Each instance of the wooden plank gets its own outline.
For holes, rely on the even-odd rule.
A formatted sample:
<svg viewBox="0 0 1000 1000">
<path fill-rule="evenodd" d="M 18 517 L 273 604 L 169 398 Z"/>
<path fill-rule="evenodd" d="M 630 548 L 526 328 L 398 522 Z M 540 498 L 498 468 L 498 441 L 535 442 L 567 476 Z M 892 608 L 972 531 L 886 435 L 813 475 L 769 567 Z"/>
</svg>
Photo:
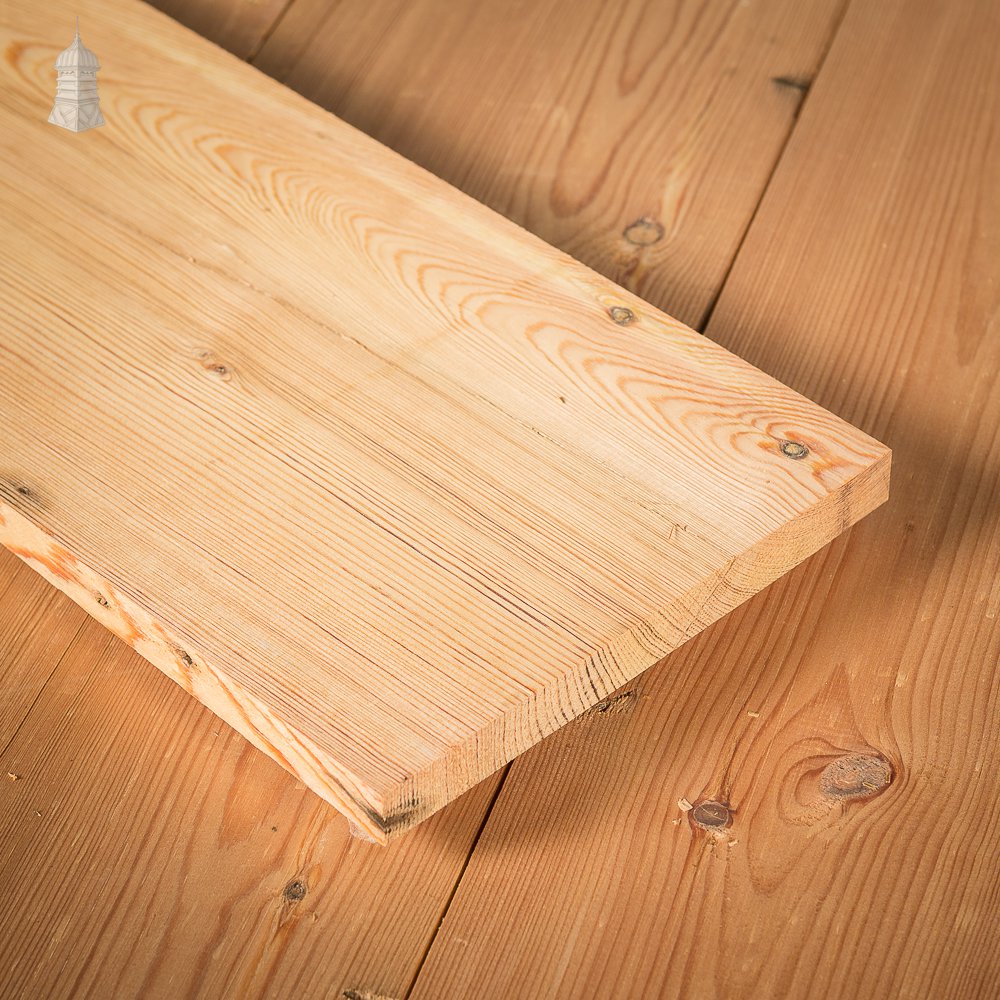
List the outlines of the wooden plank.
<svg viewBox="0 0 1000 1000">
<path fill-rule="evenodd" d="M 79 634 L 53 682 L 45 686 L 86 614 L 13 555 L 0 547 L 0 754 L 17 733 L 17 743 L 0 764 L 0 889 L 6 902 L 0 914 L 0 996 L 171 998 L 200 995 L 217 997 L 404 996 L 429 944 L 497 782 L 488 779 L 401 843 L 386 849 L 369 847 L 348 837 L 332 810 L 143 661 L 95 625 Z M 233 51 L 239 39 L 216 38 Z"/>
<path fill-rule="evenodd" d="M 93 942 L 91 918 L 95 898 L 102 904 L 98 924 L 113 926 L 121 946 L 102 946 L 103 964 L 97 975 L 87 949 L 66 948 L 59 957 L 65 965 L 58 982 L 71 985 L 84 967 L 83 981 L 96 981 L 94 996 L 107 995 L 106 985 L 126 978 L 153 983 L 143 1000 L 158 995 L 160 982 L 171 999 L 184 991 L 168 989 L 171 973 L 184 985 L 191 981 L 191 964 L 203 953 L 190 921 L 172 921 L 169 932 L 170 949 L 152 949 L 140 916 L 149 909 L 159 912 L 157 900 L 162 893 L 172 900 L 175 886 L 183 880 L 176 858 L 194 858 L 183 862 L 185 903 L 180 915 L 195 912 L 200 928 L 230 927 L 232 894 L 220 890 L 218 873 L 233 871 L 232 844 L 242 842 L 250 823 L 231 835 L 210 823 L 182 829 L 179 839 L 156 837 L 138 788 L 146 800 L 230 800 L 255 788 L 266 770 L 268 790 L 262 797 L 273 801 L 272 785 L 286 780 L 244 750 L 230 750 L 244 766 L 204 767 L 204 761 L 217 750 L 220 737 L 239 743 L 221 724 L 190 725 L 190 713 L 200 711 L 138 662 L 131 663 L 125 705 L 144 705 L 138 725 L 121 727 L 115 735 L 114 757 L 133 761 L 119 788 L 101 778 L 102 760 L 51 774 L 49 767 L 88 753 L 92 735 L 82 727 L 60 734 L 57 751 L 49 751 L 48 723 L 66 703 L 34 712 L 21 733 L 38 758 L 21 753 L 21 765 L 32 763 L 36 780 L 45 780 L 46 801 L 60 801 L 64 807 L 46 813 L 43 848 L 28 855 L 22 849 L 8 877 L 13 887 L 37 886 L 39 891 L 18 893 L 17 909 L 9 908 L 10 918 L 34 926 L 34 937 L 18 939 L 22 975 L 44 957 L 45 929 L 57 920 L 75 931 L 62 939 Z M 306 857 L 308 867 L 322 872 L 337 867 L 336 876 L 310 886 L 307 902 L 324 910 L 319 938 L 329 946 L 340 945 L 346 964 L 342 967 L 296 924 L 293 935 L 269 939 L 265 960 L 278 974 L 259 977 L 247 996 L 303 996 L 298 987 L 301 975 L 324 976 L 333 997 L 347 990 L 398 997 L 427 945 L 409 932 L 426 891 L 442 909 L 448 896 L 444 879 L 430 887 L 413 877 L 443 853 L 466 853 L 468 842 L 449 824 L 448 833 L 435 838 L 431 860 L 417 857 L 388 866 L 384 879 L 371 864 L 353 878 L 350 857 L 336 867 L 342 835 L 317 846 L 314 798 L 299 792 L 291 809 L 282 806 L 263 818 L 286 822 L 290 838 L 271 880 L 276 885 L 299 870 L 297 857 Z M 109 901 L 109 894 L 73 890 L 80 873 L 70 873 L 63 893 L 50 892 L 68 876 L 52 873 L 51 860 L 60 844 L 86 830 L 88 856 L 103 864 L 102 874 L 113 880 L 121 871 L 111 867 L 125 844 L 146 844 L 141 871 L 175 873 L 165 888 L 148 880 Z M 226 967 L 232 983 L 245 984 L 256 961 L 263 928 L 269 929 L 273 898 L 269 896 L 243 934 L 244 948 L 238 957 L 234 951 L 237 935 L 226 938 Z M 78 642 L 72 672 L 81 677 L 102 659 L 103 636 L 90 629 Z M 359 914 L 385 914 L 393 929 L 381 935 L 359 922 Z M 95 686 L 89 717 L 105 718 L 108 705 L 101 686 Z M 120 787 L 131 793 L 116 812 L 114 825 L 105 822 L 108 798 L 117 801 Z M 161 730 L 184 733 L 165 758 L 157 735 Z M 727 171 L 731 167 L 719 159 L 704 159 L 704 171 Z M 465 807 L 462 799 L 430 824 Z M 41 702 L 58 695 L 58 684 L 41 696 Z M 212 787 L 202 793 L 200 784 L 211 774 Z M 49 978 L 46 982 L 53 998 L 61 994 Z M 410 887 L 415 901 L 399 898 Z M 405 840 L 422 839 L 426 827 Z M 114 917 L 119 907 L 127 911 L 124 920 Z M 239 863 L 258 863 L 256 858 L 239 857 Z M 729 222 L 718 218 L 716 230 Z"/>
<path fill-rule="evenodd" d="M 1000 926 L 995 918 L 1000 868 L 996 814 L 1000 788 L 1000 628 L 1000 349 L 996 263 L 1000 256 L 1000 13 L 994 3 L 894 2 L 852 5 L 727 284 L 708 332 L 892 443 L 897 474 L 890 505 L 652 671 L 602 712 L 587 715 L 515 762 L 412 995 L 413 1000 L 442 997 L 786 997 L 791 998 L 994 997 L 1000 974 Z"/>
<path fill-rule="evenodd" d="M 316 832 L 319 806 L 310 794 L 274 791 L 294 783 L 246 751 L 246 744 L 162 681 L 156 672 L 131 658 L 125 697 L 91 682 L 85 714 L 92 719 L 117 718 L 107 705 L 120 703 L 138 716 L 136 726 L 122 725 L 114 735 L 113 759 L 132 761 L 127 772 L 115 768 L 109 780 L 101 759 L 92 757 L 91 733 L 83 726 L 61 731 L 54 750 L 49 725 L 66 705 L 59 683 L 48 689 L 22 731 L 21 766 L 31 765 L 34 782 L 44 781 L 43 807 L 59 801 L 59 810 L 47 809 L 40 848 L 29 853 L 22 842 L 4 887 L 18 904 L 6 910 L 11 920 L 34 927 L 34 935 L 17 939 L 20 976 L 48 960 L 46 928 L 58 923 L 72 929 L 61 941 L 83 941 L 88 947 L 63 947 L 57 983 L 51 967 L 38 973 L 54 1000 L 77 980 L 94 984 L 93 996 L 107 996 L 114 982 L 149 982 L 144 998 L 183 995 L 204 952 L 197 929 L 240 926 L 241 934 L 226 937 L 224 968 L 233 984 L 246 984 L 262 950 L 266 972 L 241 996 L 302 997 L 302 976 L 323 977 L 333 997 L 350 990 L 400 998 L 426 947 L 426 939 L 411 933 L 426 894 L 443 910 L 450 887 L 444 878 L 431 884 L 417 877 L 442 854 L 465 855 L 471 837 L 452 825 L 419 855 L 387 865 L 382 879 L 374 862 L 359 869 L 338 831 L 327 822 L 321 842 Z M 233 848 L 251 837 L 251 822 L 185 824 L 175 836 L 163 837 L 151 826 L 148 801 L 238 801 L 263 783 L 262 799 L 282 803 L 262 816 L 262 827 L 283 821 L 289 839 L 261 881 L 272 890 L 302 870 L 336 873 L 309 886 L 305 903 L 322 911 L 315 938 L 287 919 L 269 939 L 275 896 L 247 891 L 250 901 L 263 900 L 252 919 L 245 908 L 232 917 L 233 894 L 221 888 L 219 878 L 260 860 L 247 854 L 232 857 Z M 88 856 L 100 867 L 101 884 L 79 889 L 80 871 L 52 872 L 52 857 L 84 830 Z M 140 872 L 170 871 L 165 884 L 148 878 L 118 895 L 98 890 L 117 885 L 124 866 L 114 867 L 126 845 L 145 844 Z M 91 628 L 77 641 L 72 674 L 80 678 L 106 660 L 104 634 Z M 152 948 L 141 917 L 149 910 L 162 915 L 159 899 L 183 899 L 184 906 L 169 905 L 168 948 Z M 735 164 L 702 154 L 697 143 L 685 153 L 705 175 L 731 175 Z M 96 972 L 91 956 L 95 923 L 111 930 L 98 932 L 102 965 Z M 498 163 L 502 147 L 485 136 L 483 150 L 486 162 Z M 171 743 L 169 759 L 162 753 L 159 732 L 183 733 Z M 206 768 L 206 759 L 218 759 L 220 739 L 227 740 L 223 767 Z M 650 131 L 659 129 L 656 104 L 643 109 Z M 390 854 L 425 836 L 425 827 L 387 850 Z M 396 101 L 383 108 L 383 120 L 403 119 Z M 554 45 L 546 57 L 555 68 L 568 55 Z M 433 827 L 465 804 L 464 798 L 431 821 Z M 713 234 L 736 222 L 728 216 L 712 222 Z M 353 42 L 362 46 L 370 36 L 355 25 Z M 702 236 L 687 229 L 678 239 L 693 243 Z M 80 756 L 86 759 L 81 768 L 59 766 Z M 109 801 L 115 806 L 114 824 L 106 822 Z M 715 103 L 708 115 L 727 114 L 727 109 Z M 120 944 L 112 948 L 105 935 L 113 930 Z M 691 43 L 711 42 L 707 30 Z M 526 109 L 517 106 L 508 113 L 523 118 Z M 322 948 L 340 948 L 338 961 Z M 203 724 L 191 724 L 192 712 L 204 718 Z M 91 923 L 95 899 L 101 911 Z M 375 924 L 358 922 L 370 914 Z M 171 975 L 181 984 L 171 991 Z M 294 933 L 281 935 L 290 922 Z"/>
<path fill-rule="evenodd" d="M 621 0 L 612 4 L 574 0 L 465 4 L 442 0 L 370 3 L 366 0 L 296 0 L 261 50 L 254 64 L 419 164 L 682 321 L 700 327 L 722 283 L 842 10 L 841 0 L 769 0 L 752 3 Z"/>
<path fill-rule="evenodd" d="M 350 837 L 338 814 L 97 624 L 90 621 L 73 642 L 24 726 L 0 760 L 1 773 L 17 773 L 18 781 L 0 783 L 0 888 L 5 902 L 0 917 L 0 996 L 20 997 L 169 1000 L 179 997 L 237 998 L 403 996 L 412 981 L 493 792 L 487 781 L 399 843 L 384 848 Z"/>
<path fill-rule="evenodd" d="M 54 729 L 68 706 L 65 675 L 46 689 L 19 733 L 18 764 L 30 777 L 45 818 L 17 834 L 16 864 L 0 871 L 9 905 L 0 940 L 10 943 L 0 964 L 7 981 L 22 986 L 32 975 L 49 998 L 71 995 L 74 982 L 87 983 L 94 997 L 129 996 L 127 985 L 147 983 L 144 999 L 195 994 L 200 975 L 226 976 L 246 997 L 303 997 L 314 981 L 329 984 L 329 994 L 404 996 L 456 877 L 430 877 L 428 870 L 466 856 L 475 832 L 454 815 L 468 800 L 462 799 L 385 853 L 410 852 L 381 864 L 366 851 L 362 863 L 322 806 L 210 716 L 136 658 L 109 651 L 103 632 L 89 628 L 76 642 L 70 667 L 76 682 L 88 678 L 77 709 L 85 724 Z M 674 173 L 695 164 L 704 184 L 727 189 L 712 178 L 732 176 L 743 155 L 734 149 L 735 162 L 706 154 L 697 142 L 678 152 Z M 310 908 L 302 921 L 274 919 L 285 908 L 277 894 L 303 871 L 319 875 L 293 913 Z M 196 824 L 174 814 L 152 816 L 149 803 L 236 803 L 221 822 L 206 806 Z M 53 870 L 53 858 L 69 862 L 62 845 L 81 841 L 87 849 L 78 852 L 97 868 L 90 882 L 83 868 Z M 88 719 L 119 723 L 110 748 L 95 756 Z M 509 128 L 481 137 L 484 164 L 501 165 Z M 691 257 L 703 235 L 686 226 L 671 238 L 675 259 L 688 247 Z M 156 947 L 143 920 L 146 913 L 167 916 L 164 946 Z M 690 40 L 701 51 L 711 46 L 714 17 L 704 17 Z M 260 836 L 278 824 L 281 848 L 261 861 Z M 349 38 L 360 47 L 378 41 L 377 26 L 354 25 Z M 123 691 L 107 680 L 109 655 L 128 667 Z M 738 234 L 739 212 L 713 219 L 710 232 Z M 646 131 L 656 135 L 664 126 L 656 102 L 643 108 Z M 411 109 L 387 100 L 381 120 L 402 122 Z M 711 119 L 729 110 L 717 101 L 707 109 L 700 135 L 714 135 Z M 545 58 L 556 72 L 572 54 L 552 43 Z M 206 933 L 225 954 L 217 965 L 203 962 Z M 52 926 L 67 927 L 58 956 L 46 951 Z M 245 887 L 243 868 L 263 872 L 242 897 L 226 881 Z M 688 267 L 683 282 L 675 271 L 671 285 L 684 299 L 686 282 L 702 280 Z M 596 134 L 616 121 L 618 106 L 604 109 L 609 121 L 590 125 Z M 775 30 L 795 66 L 799 57 L 780 26 Z M 250 797 L 260 817 L 259 831 L 242 805 Z M 776 106 L 790 108 L 794 91 L 776 92 Z M 201 995 L 218 995 L 226 987 L 215 977 Z M 546 139 L 536 128 L 536 147 L 524 154 L 531 163 Z M 514 122 L 533 110 L 514 105 L 506 110 Z M 451 49 L 438 63 L 453 66 L 460 53 Z M 160 733 L 174 733 L 167 757 Z M 240 928 L 219 941 L 215 929 Z M 762 100 L 759 115 L 769 117 L 772 106 Z M 645 157 L 643 173 L 661 166 Z M 473 74 L 463 89 L 483 86 Z M 235 52 L 235 43 L 220 36 L 215 39 Z M 757 37 L 752 47 L 765 49 L 768 39 Z M 148 873 L 167 872 L 169 877 L 154 881 Z M 106 773 L 104 753 L 117 765 Z M 438 128 L 462 123 L 439 118 Z M 21 565 L 0 550 L 0 561 Z M 27 837 L 42 837 L 33 851 Z M 320 916 L 309 933 L 312 910 Z"/>
<path fill-rule="evenodd" d="M 44 687 L 60 656 L 86 619 L 82 611 L 61 595 L 7 551 L 0 548 L 0 694 L 0 751 L 6 747 L 17 731 L 29 709 Z"/>
<path fill-rule="evenodd" d="M 21 0 L 3 14 L 12 98 L 1 116 L 14 141 L 5 156 L 4 233 L 7 341 L 4 345 L 1 541 L 380 842 L 414 825 L 782 574 L 886 499 L 889 451 L 866 435 L 151 10 L 135 3 L 94 0 L 86 12 L 98 29 L 89 40 L 116 69 L 101 97 L 118 124 L 75 143 L 45 124 L 51 14 Z M 176 87 L 194 61 L 199 67 L 198 89 Z"/>
</svg>

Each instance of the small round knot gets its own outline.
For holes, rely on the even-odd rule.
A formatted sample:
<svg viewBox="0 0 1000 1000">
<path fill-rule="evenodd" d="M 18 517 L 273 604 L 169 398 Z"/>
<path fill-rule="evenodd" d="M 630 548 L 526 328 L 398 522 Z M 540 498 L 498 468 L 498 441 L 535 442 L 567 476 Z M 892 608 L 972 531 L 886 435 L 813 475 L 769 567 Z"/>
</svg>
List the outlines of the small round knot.
<svg viewBox="0 0 1000 1000">
<path fill-rule="evenodd" d="M 809 448 L 801 442 L 790 440 L 781 441 L 780 450 L 784 456 L 794 460 L 800 460 L 804 458 L 809 454 Z"/>
<path fill-rule="evenodd" d="M 624 326 L 634 322 L 636 317 L 633 311 L 627 307 L 619 306 L 614 306 L 609 309 L 609 315 L 616 324 Z"/>
<path fill-rule="evenodd" d="M 732 812 L 728 804 L 715 800 L 703 800 L 692 808 L 690 815 L 692 822 L 705 829 L 720 829 L 730 825 L 732 818 Z"/>
<path fill-rule="evenodd" d="M 232 378 L 234 373 L 232 367 L 227 363 L 221 359 L 212 351 L 206 349 L 197 351 L 196 356 L 204 371 L 224 382 L 229 382 Z"/>
<path fill-rule="evenodd" d="M 665 234 L 664 226 L 657 220 L 648 216 L 644 216 L 627 225 L 623 233 L 624 239 L 636 246 L 648 246 L 656 243 L 662 239 Z"/>
</svg>

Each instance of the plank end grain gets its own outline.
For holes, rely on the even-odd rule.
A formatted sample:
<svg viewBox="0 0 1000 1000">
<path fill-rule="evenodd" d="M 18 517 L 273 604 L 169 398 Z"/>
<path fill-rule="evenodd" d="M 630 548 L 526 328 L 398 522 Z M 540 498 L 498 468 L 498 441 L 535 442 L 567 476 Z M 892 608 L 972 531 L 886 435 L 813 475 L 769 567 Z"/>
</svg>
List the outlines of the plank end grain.
<svg viewBox="0 0 1000 1000">
<path fill-rule="evenodd" d="M 7 102 L 0 123 L 12 138 L 2 157 L 4 338 L 0 346 L 0 534 L 8 547 L 380 843 L 400 834 L 599 701 L 827 543 L 887 498 L 889 451 L 872 438 L 151 9 L 125 0 L 92 0 L 81 13 L 106 68 L 101 94 L 110 128 L 73 145 L 43 123 L 55 46 L 47 40 L 54 13 L 14 0 L 0 14 Z M 197 66 L 198 88 L 179 87 Z"/>
</svg>

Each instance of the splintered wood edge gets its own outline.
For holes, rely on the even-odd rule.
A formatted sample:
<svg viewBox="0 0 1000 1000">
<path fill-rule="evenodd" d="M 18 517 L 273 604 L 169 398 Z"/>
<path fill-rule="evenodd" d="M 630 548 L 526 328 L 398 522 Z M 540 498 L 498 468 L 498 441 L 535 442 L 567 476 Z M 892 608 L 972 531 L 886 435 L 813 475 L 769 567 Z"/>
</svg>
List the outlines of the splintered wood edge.
<svg viewBox="0 0 1000 1000">
<path fill-rule="evenodd" d="M 887 499 L 891 454 L 888 450 L 850 481 L 733 559 L 669 608 L 654 614 L 638 628 L 616 637 L 544 688 L 451 749 L 427 767 L 386 789 L 367 788 L 300 732 L 277 718 L 268 708 L 208 662 L 189 642 L 171 632 L 145 607 L 87 566 L 10 504 L 0 500 L 0 542 L 100 622 L 348 818 L 352 834 L 383 845 L 411 828 L 569 721 L 565 705 L 578 706 L 578 716 L 821 548 Z M 588 669 L 599 660 L 601 670 Z"/>
</svg>

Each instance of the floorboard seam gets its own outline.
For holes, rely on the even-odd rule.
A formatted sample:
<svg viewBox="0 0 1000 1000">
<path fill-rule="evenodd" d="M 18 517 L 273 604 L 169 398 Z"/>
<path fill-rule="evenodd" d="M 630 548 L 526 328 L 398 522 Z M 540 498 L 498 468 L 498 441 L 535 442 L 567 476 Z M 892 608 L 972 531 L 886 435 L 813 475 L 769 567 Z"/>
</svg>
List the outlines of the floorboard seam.
<svg viewBox="0 0 1000 1000">
<path fill-rule="evenodd" d="M 40 687 L 10 736 L 0 749 L 0 758 L 4 755 L 13 743 L 25 723 L 32 713 L 39 700 L 48 687 L 71 647 L 75 644 L 80 634 L 90 619 L 85 617 L 59 655 L 44 682 Z"/>
<path fill-rule="evenodd" d="M 288 13 L 296 0 L 288 0 L 268 27 L 261 35 L 257 42 L 245 58 L 245 61 L 252 65 L 264 47 Z"/>
<path fill-rule="evenodd" d="M 782 162 L 790 142 L 802 117 L 802 113 L 819 79 L 851 5 L 851 0 L 846 0 L 842 6 L 819 58 L 816 71 L 807 87 L 803 89 L 803 95 L 793 115 L 790 127 L 783 141 L 748 221 L 739 239 L 736 249 L 714 294 L 707 305 L 701 318 L 694 328 L 702 333 L 706 330 L 736 262 L 739 258 L 748 235 L 752 229 L 762 204 Z M 794 86 L 801 89 L 801 84 L 788 78 L 778 77 L 771 82 Z"/>
<path fill-rule="evenodd" d="M 420 958 L 413 976 L 402 996 L 402 1000 L 408 1000 L 417 982 L 438 934 L 448 913 L 491 816 L 514 762 L 505 765 L 497 786 L 486 808 L 482 819 L 470 846 L 468 853 L 442 909 L 440 917 Z"/>
</svg>

